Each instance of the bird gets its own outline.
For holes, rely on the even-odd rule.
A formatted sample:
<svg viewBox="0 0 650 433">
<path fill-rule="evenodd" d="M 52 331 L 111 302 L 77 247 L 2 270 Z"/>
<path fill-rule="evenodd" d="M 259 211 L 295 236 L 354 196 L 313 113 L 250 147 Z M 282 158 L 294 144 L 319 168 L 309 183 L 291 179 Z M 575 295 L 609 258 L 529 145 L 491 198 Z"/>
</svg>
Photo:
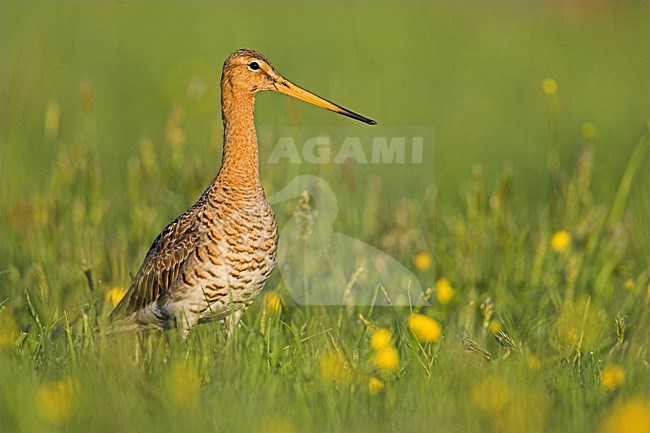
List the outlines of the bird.
<svg viewBox="0 0 650 433">
<path fill-rule="evenodd" d="M 196 324 L 214 321 L 223 321 L 230 335 L 241 316 L 259 294 L 275 267 L 278 244 L 278 231 L 276 219 L 260 182 L 258 148 L 254 119 L 255 95 L 261 91 L 275 91 L 373 126 L 376 122 L 305 90 L 280 75 L 264 55 L 249 49 L 241 49 L 232 53 L 224 62 L 221 79 L 221 111 L 224 134 L 221 166 L 216 176 L 194 205 L 173 221 L 156 237 L 125 295 L 109 316 L 108 332 L 180 329 L 185 339 Z"/>
</svg>

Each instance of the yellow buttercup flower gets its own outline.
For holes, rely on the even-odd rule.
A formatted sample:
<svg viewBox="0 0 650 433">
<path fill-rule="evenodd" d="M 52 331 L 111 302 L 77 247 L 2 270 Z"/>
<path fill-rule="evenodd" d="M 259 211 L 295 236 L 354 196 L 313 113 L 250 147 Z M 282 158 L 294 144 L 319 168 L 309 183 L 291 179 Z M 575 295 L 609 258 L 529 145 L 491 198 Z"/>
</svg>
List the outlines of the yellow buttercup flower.
<svg viewBox="0 0 650 433">
<path fill-rule="evenodd" d="M 488 328 L 489 330 L 492 334 L 496 334 L 498 331 L 502 329 L 502 325 L 500 321 L 496 320 L 492 320 L 489 324 Z"/>
<path fill-rule="evenodd" d="M 625 289 L 629 291 L 630 291 L 634 290 L 635 286 L 635 281 L 632 279 L 628 279 L 625 283 Z"/>
<path fill-rule="evenodd" d="M 443 277 L 436 281 L 436 297 L 438 301 L 442 304 L 447 304 L 453 297 L 455 292 L 449 280 Z"/>
<path fill-rule="evenodd" d="M 486 413 L 492 426 L 491 431 L 504 432 L 540 432 L 548 430 L 545 427 L 548 421 L 548 417 L 551 407 L 546 391 L 535 386 L 517 386 L 513 384 L 507 384 L 510 386 L 506 391 L 509 397 L 505 406 L 498 410 Z"/>
<path fill-rule="evenodd" d="M 277 293 L 273 292 L 267 292 L 264 296 L 264 300 L 268 311 L 275 313 L 281 312 L 282 308 L 282 299 Z"/>
<path fill-rule="evenodd" d="M 533 432 L 544 431 L 550 407 L 545 391 L 531 384 L 520 386 L 508 382 L 502 377 L 495 374 L 491 374 L 472 385 L 469 400 L 486 415 L 491 428 L 485 430 L 509 432 Z"/>
<path fill-rule="evenodd" d="M 634 397 L 614 404 L 602 420 L 601 425 L 601 432 L 606 433 L 646 433 L 650 431 L 650 401 L 640 397 Z"/>
<path fill-rule="evenodd" d="M 384 328 L 381 328 L 374 331 L 371 337 L 370 343 L 372 348 L 376 350 L 380 350 L 389 346 L 390 346 L 392 337 L 390 331 Z"/>
<path fill-rule="evenodd" d="M 593 140 L 595 138 L 596 132 L 596 128 L 594 124 L 590 122 L 587 122 L 582 125 L 581 131 L 583 138 L 589 141 Z"/>
<path fill-rule="evenodd" d="M 541 367 L 541 364 L 539 359 L 536 355 L 530 354 L 527 358 L 527 364 L 529 369 L 533 371 L 539 371 Z"/>
<path fill-rule="evenodd" d="M 122 288 L 118 286 L 116 286 L 112 288 L 106 293 L 106 298 L 109 303 L 113 306 L 113 308 L 117 306 L 122 299 L 126 293 L 125 289 Z"/>
<path fill-rule="evenodd" d="M 345 362 L 334 350 L 330 350 L 321 355 L 319 364 L 321 376 L 328 381 L 336 383 L 341 383 L 347 380 L 348 376 L 348 370 Z"/>
<path fill-rule="evenodd" d="M 605 330 L 606 325 L 599 317 L 597 310 L 590 306 L 590 301 L 588 297 L 583 296 L 572 302 L 565 302 L 554 326 L 552 341 L 564 350 L 572 348 L 589 348 L 597 344 L 600 337 Z"/>
<path fill-rule="evenodd" d="M 503 409 L 508 403 L 510 399 L 510 391 L 508 385 L 501 377 L 495 376 L 488 376 L 473 386 L 471 392 L 471 400 L 479 408 L 488 412 L 497 412 Z"/>
<path fill-rule="evenodd" d="M 547 78 L 543 80 L 542 85 L 542 89 L 545 94 L 551 96 L 549 95 L 554 95 L 556 94 L 558 89 L 557 82 L 552 78 Z"/>
<path fill-rule="evenodd" d="M 379 379 L 375 377 L 370 377 L 369 381 L 368 382 L 368 389 L 371 395 L 376 395 L 382 391 L 384 390 L 385 386 L 384 382 Z"/>
<path fill-rule="evenodd" d="M 59 102 L 52 100 L 47 103 L 45 118 L 45 134 L 47 138 L 56 138 L 59 136 L 61 115 L 61 108 Z"/>
<path fill-rule="evenodd" d="M 178 408 L 190 409 L 195 408 L 199 403 L 201 388 L 201 380 L 195 371 L 180 364 L 173 366 L 169 375 L 166 380 L 167 394 Z"/>
<path fill-rule="evenodd" d="M 560 230 L 555 233 L 552 237 L 550 242 L 551 244 L 551 248 L 557 253 L 562 253 L 566 251 L 569 247 L 572 241 L 572 237 L 570 233 L 564 230 Z"/>
<path fill-rule="evenodd" d="M 432 262 L 432 257 L 429 253 L 423 252 L 418 254 L 414 257 L 414 263 L 417 269 L 421 270 L 425 270 L 429 268 L 431 266 Z"/>
<path fill-rule="evenodd" d="M 36 402 L 35 406 L 42 419 L 55 424 L 61 424 L 69 420 L 73 411 L 73 402 L 74 384 L 71 378 L 67 378 L 59 381 L 49 382 L 44 384 L 39 387 L 36 393 Z"/>
<path fill-rule="evenodd" d="M 601 386 L 607 391 L 612 391 L 622 385 L 625 379 L 625 374 L 623 369 L 619 366 L 615 364 L 610 364 L 604 368 L 601 377 Z"/>
<path fill-rule="evenodd" d="M 373 361 L 377 369 L 382 371 L 388 373 L 395 371 L 399 366 L 399 355 L 397 350 L 393 346 L 389 346 L 375 352 L 373 357 Z"/>
<path fill-rule="evenodd" d="M 427 316 L 420 314 L 413 314 L 409 317 L 408 324 L 409 328 L 411 331 L 420 342 L 424 343 L 437 341 L 441 336 L 442 332 L 441 325 L 435 320 Z"/>
</svg>

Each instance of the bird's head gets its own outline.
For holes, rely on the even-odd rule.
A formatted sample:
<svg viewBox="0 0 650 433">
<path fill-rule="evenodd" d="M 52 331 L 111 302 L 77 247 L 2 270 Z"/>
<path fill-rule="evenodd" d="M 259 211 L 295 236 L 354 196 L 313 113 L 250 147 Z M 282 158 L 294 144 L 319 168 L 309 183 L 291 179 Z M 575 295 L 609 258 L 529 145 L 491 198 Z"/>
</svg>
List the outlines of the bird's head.
<svg viewBox="0 0 650 433">
<path fill-rule="evenodd" d="M 255 93 L 259 91 L 271 90 L 291 96 L 317 106 L 372 125 L 376 124 L 376 122 L 333 103 L 303 89 L 281 76 L 266 57 L 255 51 L 247 49 L 240 49 L 231 54 L 226 60 L 223 67 L 222 88 L 226 82 L 233 92 L 244 93 Z"/>
</svg>

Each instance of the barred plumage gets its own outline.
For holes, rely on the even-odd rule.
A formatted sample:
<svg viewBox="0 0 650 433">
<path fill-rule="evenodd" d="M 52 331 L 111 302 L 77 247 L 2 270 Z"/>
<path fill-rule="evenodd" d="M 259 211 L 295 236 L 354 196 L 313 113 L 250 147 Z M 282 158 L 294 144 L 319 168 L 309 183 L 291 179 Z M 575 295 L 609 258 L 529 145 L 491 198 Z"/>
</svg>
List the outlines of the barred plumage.
<svg viewBox="0 0 650 433">
<path fill-rule="evenodd" d="M 265 57 L 253 50 L 238 50 L 229 56 L 224 64 L 221 82 L 221 97 L 224 138 L 222 165 L 216 178 L 192 207 L 166 227 L 153 243 L 128 292 L 111 314 L 112 323 L 109 332 L 126 330 L 182 327 L 186 337 L 191 328 L 198 323 L 229 318 L 231 324 L 236 323 L 237 318 L 254 300 L 263 287 L 275 265 L 278 234 L 275 218 L 259 180 L 258 146 L 254 123 L 254 109 L 255 93 L 264 90 L 275 90 L 370 124 L 375 122 L 299 88 L 279 75 Z"/>
</svg>

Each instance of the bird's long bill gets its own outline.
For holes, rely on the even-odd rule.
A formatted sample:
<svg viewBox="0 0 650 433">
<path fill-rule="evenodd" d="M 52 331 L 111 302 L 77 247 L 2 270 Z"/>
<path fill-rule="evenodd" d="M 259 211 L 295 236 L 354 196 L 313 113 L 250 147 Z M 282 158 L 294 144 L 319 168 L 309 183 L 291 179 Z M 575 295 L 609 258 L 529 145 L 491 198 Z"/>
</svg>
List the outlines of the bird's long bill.
<svg viewBox="0 0 650 433">
<path fill-rule="evenodd" d="M 342 107 L 305 90 L 285 79 L 282 78 L 276 82 L 275 87 L 278 92 L 288 95 L 320 107 L 366 123 L 374 126 L 377 122 Z"/>
</svg>

